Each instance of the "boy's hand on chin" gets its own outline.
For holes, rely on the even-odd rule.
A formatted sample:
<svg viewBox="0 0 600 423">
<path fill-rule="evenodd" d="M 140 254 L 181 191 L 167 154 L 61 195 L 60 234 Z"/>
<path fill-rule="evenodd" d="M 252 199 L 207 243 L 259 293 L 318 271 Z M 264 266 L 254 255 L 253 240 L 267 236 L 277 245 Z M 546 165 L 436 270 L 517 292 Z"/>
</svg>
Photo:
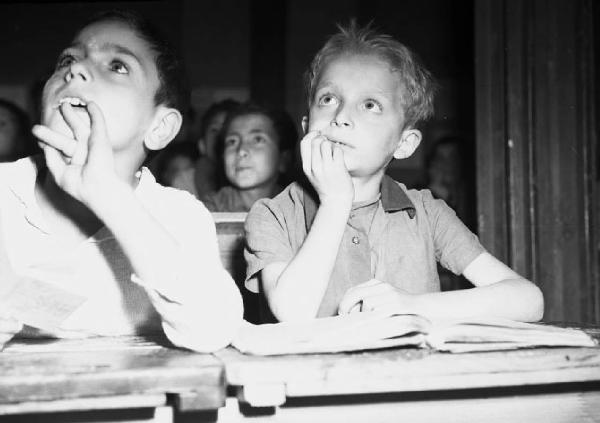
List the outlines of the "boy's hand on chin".
<svg viewBox="0 0 600 423">
<path fill-rule="evenodd" d="M 104 192 L 100 188 L 118 180 L 114 167 L 114 159 L 105 124 L 104 116 L 98 106 L 93 102 L 87 103 L 87 111 L 90 117 L 90 127 L 76 113 L 71 105 L 66 102 L 60 105 L 60 111 L 64 119 L 74 134 L 74 138 L 70 138 L 43 125 L 34 125 L 32 132 L 41 141 L 40 145 L 43 149 L 47 165 L 56 182 L 61 188 L 72 196 L 85 204 L 89 204 L 93 195 L 98 192 Z"/>
<path fill-rule="evenodd" d="M 344 154 L 342 148 L 325 137 L 316 131 L 310 131 L 302 140 L 300 145 L 303 170 L 319 196 L 321 204 L 336 204 L 346 206 L 350 209 L 354 196 L 354 187 L 351 178 L 344 161 Z"/>
<path fill-rule="evenodd" d="M 338 309 L 338 314 L 347 314 L 355 312 L 388 309 L 392 309 L 398 312 L 410 314 L 417 313 L 416 300 L 418 296 L 410 294 L 403 290 L 394 287 L 388 283 L 376 279 L 372 279 L 348 290 L 340 302 Z"/>
</svg>

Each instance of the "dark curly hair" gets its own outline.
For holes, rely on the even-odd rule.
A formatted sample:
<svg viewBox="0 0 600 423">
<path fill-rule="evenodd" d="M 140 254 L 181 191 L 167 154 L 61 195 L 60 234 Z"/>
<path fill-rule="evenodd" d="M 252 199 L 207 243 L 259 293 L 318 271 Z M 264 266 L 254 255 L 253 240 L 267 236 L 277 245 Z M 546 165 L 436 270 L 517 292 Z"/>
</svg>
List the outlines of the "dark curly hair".
<svg viewBox="0 0 600 423">
<path fill-rule="evenodd" d="M 102 12 L 93 16 L 81 27 L 80 31 L 91 24 L 108 21 L 122 22 L 135 31 L 140 38 L 147 42 L 150 47 L 156 54 L 155 61 L 160 84 L 154 99 L 156 105 L 162 104 L 176 109 L 185 116 L 190 113 L 190 99 L 189 88 L 181 59 L 178 54 L 161 31 L 142 15 L 132 11 L 116 9 Z"/>
</svg>

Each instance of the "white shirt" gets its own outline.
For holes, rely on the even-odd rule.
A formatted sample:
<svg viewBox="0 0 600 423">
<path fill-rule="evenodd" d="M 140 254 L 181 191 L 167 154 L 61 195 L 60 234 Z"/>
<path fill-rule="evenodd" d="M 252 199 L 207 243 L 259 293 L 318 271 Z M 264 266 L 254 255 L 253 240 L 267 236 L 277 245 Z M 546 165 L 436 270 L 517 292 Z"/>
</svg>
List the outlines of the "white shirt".
<svg viewBox="0 0 600 423">
<path fill-rule="evenodd" d="M 190 194 L 158 184 L 148 169 L 142 168 L 135 194 L 146 209 L 181 245 L 181 259 L 176 267 L 167 263 L 173 276 L 170 280 L 161 281 L 161 286 L 147 286 L 134 274 L 130 263 L 111 232 L 105 227 L 75 247 L 64 246 L 47 225 L 36 201 L 34 190 L 38 167 L 31 157 L 16 162 L 0 164 L 0 233 L 3 237 L 10 263 L 17 274 L 50 283 L 88 299 L 61 326 L 57 336 L 70 336 L 74 334 L 108 336 L 153 333 L 162 329 L 174 344 L 201 351 L 209 351 L 224 347 L 230 342 L 242 321 L 242 307 L 239 291 L 220 261 L 215 226 L 209 211 Z"/>
</svg>

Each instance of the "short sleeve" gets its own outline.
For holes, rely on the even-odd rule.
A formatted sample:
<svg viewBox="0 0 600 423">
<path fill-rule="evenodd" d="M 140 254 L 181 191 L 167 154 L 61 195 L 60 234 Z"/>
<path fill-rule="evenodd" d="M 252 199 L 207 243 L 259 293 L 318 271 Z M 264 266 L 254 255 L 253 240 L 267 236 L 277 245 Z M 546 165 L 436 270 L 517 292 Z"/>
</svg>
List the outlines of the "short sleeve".
<svg viewBox="0 0 600 423">
<path fill-rule="evenodd" d="M 259 292 L 258 279 L 258 273 L 268 265 L 275 262 L 289 262 L 295 254 L 290 238 L 290 233 L 288 225 L 292 222 L 285 218 L 283 207 L 273 200 L 263 199 L 255 203 L 249 212 L 245 222 L 246 244 L 244 253 L 247 264 L 246 288 L 253 292 Z"/>
<path fill-rule="evenodd" d="M 478 256 L 485 251 L 477 236 L 471 232 L 461 220 L 457 216 L 454 210 L 450 207 L 442 200 L 434 198 L 428 190 L 423 190 L 422 193 L 423 204 L 429 220 L 432 231 L 436 260 L 444 267 L 458 275 L 463 273 L 464 269 Z"/>
</svg>

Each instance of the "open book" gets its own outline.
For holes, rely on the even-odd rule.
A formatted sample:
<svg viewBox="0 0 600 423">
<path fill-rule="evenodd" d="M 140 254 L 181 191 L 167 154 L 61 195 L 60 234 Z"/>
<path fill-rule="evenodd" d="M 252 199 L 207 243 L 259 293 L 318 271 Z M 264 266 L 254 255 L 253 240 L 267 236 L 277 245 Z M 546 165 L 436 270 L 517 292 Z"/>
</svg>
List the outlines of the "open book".
<svg viewBox="0 0 600 423">
<path fill-rule="evenodd" d="M 364 312 L 299 322 L 287 322 L 274 324 L 256 325 L 249 324 L 241 329 L 233 343 L 234 347 L 244 353 L 258 355 L 269 355 L 336 352 L 364 350 L 403 346 L 410 346 L 436 349 L 441 351 L 462 352 L 501 350 L 542 346 L 580 346 L 591 347 L 596 345 L 596 341 L 582 330 L 541 324 L 522 323 L 503 319 L 491 318 L 455 321 L 433 322 L 422 316 L 378 311 L 380 312 Z"/>
</svg>

